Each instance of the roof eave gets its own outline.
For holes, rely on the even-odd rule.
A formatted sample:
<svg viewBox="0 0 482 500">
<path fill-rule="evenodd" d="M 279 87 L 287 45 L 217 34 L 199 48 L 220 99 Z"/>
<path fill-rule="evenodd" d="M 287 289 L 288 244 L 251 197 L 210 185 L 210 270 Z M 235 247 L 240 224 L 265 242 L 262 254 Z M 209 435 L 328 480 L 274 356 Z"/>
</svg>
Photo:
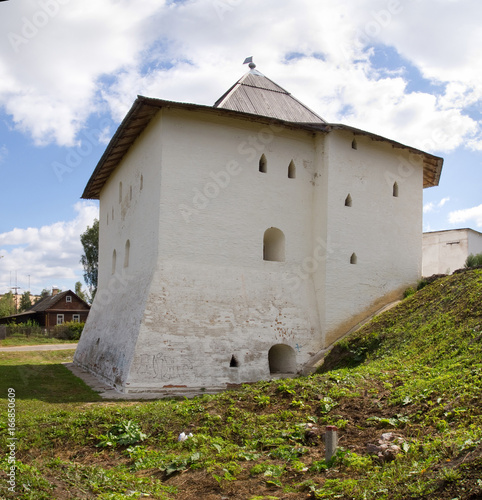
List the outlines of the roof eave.
<svg viewBox="0 0 482 500">
<path fill-rule="evenodd" d="M 349 126 L 341 124 L 328 124 L 329 130 L 344 130 L 352 132 L 356 135 L 363 135 L 369 137 L 375 141 L 381 141 L 390 143 L 395 148 L 404 149 L 413 154 L 422 156 L 424 165 L 423 180 L 423 188 L 433 187 L 438 186 L 444 161 L 442 157 L 439 157 L 418 149 L 387 138 L 379 135 Z"/>
<path fill-rule="evenodd" d="M 137 96 L 136 100 L 113 136 L 99 161 L 86 186 L 82 195 L 82 199 L 99 199 L 100 193 L 105 183 L 137 138 L 143 131 L 157 112 L 163 108 L 185 109 L 191 111 L 202 111 L 220 116 L 230 117 L 263 123 L 280 125 L 290 129 L 327 133 L 333 130 L 346 130 L 355 134 L 368 136 L 373 140 L 388 142 L 394 147 L 405 149 L 417 155 L 422 155 L 424 163 L 424 188 L 438 185 L 443 164 L 443 159 L 420 150 L 363 130 L 341 124 L 288 122 L 284 120 L 217 107 L 188 103 L 169 101 L 141 96 Z"/>
</svg>

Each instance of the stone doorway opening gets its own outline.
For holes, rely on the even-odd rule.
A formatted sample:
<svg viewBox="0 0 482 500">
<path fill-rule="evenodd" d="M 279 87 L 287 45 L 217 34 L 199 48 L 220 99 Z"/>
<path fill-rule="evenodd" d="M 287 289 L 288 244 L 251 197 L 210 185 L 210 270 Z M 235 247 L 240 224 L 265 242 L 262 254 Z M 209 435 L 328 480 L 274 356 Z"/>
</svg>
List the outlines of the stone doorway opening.
<svg viewBox="0 0 482 500">
<path fill-rule="evenodd" d="M 283 344 L 276 344 L 270 348 L 268 355 L 270 374 L 282 373 L 296 373 L 296 354 L 293 348 L 287 345 Z"/>
</svg>

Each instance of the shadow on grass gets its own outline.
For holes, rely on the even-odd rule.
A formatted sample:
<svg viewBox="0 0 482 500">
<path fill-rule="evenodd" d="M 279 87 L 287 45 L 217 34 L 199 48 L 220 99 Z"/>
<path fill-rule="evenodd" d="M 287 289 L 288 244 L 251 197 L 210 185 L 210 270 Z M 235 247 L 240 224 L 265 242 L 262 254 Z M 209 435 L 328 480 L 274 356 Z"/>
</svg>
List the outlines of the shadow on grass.
<svg viewBox="0 0 482 500">
<path fill-rule="evenodd" d="M 0 365 L 0 398 L 5 398 L 9 388 L 14 388 L 16 400 L 39 400 L 44 402 L 55 403 L 90 402 L 101 401 L 101 397 L 80 379 L 72 374 L 64 365 L 58 364 L 20 364 Z"/>
</svg>

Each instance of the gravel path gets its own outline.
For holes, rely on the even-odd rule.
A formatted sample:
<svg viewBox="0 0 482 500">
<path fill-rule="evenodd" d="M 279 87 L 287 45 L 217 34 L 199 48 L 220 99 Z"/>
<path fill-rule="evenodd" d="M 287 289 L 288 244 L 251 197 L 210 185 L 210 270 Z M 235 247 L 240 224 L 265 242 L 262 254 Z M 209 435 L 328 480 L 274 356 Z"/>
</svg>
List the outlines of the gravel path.
<svg viewBox="0 0 482 500">
<path fill-rule="evenodd" d="M 78 344 L 77 343 L 73 344 L 44 344 L 40 345 L 18 346 L 4 347 L 0 347 L 0 352 L 10 352 L 33 351 L 59 350 L 76 349 Z"/>
</svg>

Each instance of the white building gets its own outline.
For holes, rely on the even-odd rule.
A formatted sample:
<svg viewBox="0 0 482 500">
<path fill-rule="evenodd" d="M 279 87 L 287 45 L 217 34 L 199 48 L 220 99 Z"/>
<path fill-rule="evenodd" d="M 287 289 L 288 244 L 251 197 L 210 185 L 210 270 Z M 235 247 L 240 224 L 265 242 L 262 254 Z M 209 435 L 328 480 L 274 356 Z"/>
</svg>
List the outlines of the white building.
<svg viewBox="0 0 482 500">
<path fill-rule="evenodd" d="M 422 188 L 438 185 L 443 159 L 364 131 L 327 122 L 256 70 L 252 67 L 213 107 L 138 97 L 109 144 L 86 187 L 83 198 L 100 200 L 99 288 L 74 361 L 124 392 L 223 388 L 237 383 L 267 379 L 276 372 L 295 373 L 312 365 L 319 353 L 369 314 L 397 297 L 421 277 L 422 239 Z"/>
<path fill-rule="evenodd" d="M 423 258 L 422 275 L 428 277 L 434 274 L 450 274 L 454 271 L 464 267 L 467 257 L 471 254 L 475 255 L 482 252 L 482 233 L 466 228 L 463 229 L 446 230 L 429 232 L 423 234 Z"/>
</svg>

